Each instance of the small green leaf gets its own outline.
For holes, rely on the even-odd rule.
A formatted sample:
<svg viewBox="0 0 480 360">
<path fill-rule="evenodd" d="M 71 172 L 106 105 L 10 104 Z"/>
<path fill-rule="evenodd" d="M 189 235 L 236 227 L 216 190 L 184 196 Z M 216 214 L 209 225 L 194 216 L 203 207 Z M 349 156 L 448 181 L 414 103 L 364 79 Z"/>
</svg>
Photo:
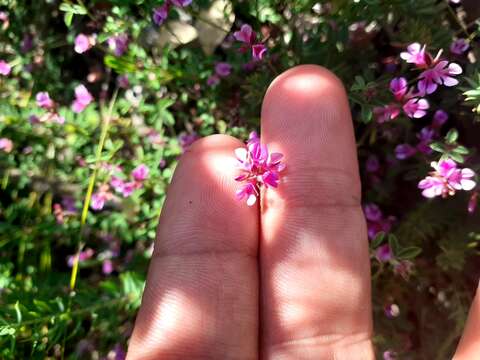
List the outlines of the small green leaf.
<svg viewBox="0 0 480 360">
<path fill-rule="evenodd" d="M 396 256 L 399 259 L 404 260 L 413 259 L 417 257 L 422 251 L 422 249 L 418 247 L 414 246 L 410 246 L 412 247 L 406 247 L 400 250 Z"/>
<path fill-rule="evenodd" d="M 462 163 L 464 162 L 464 158 L 463 155 L 454 152 L 450 152 L 452 153 L 449 153 L 449 157 L 453 160 L 458 163 Z"/>
<path fill-rule="evenodd" d="M 67 27 L 70 27 L 73 19 L 73 15 L 75 15 L 71 12 L 66 12 L 64 16 L 64 21 Z"/>
<path fill-rule="evenodd" d="M 379 232 L 371 242 L 371 247 L 375 249 L 376 248 L 383 242 L 386 236 L 385 232 Z"/>
<path fill-rule="evenodd" d="M 469 154 L 469 150 L 465 147 L 460 145 L 456 147 L 453 151 L 455 153 L 463 155 L 467 155 Z"/>
<path fill-rule="evenodd" d="M 448 144 L 453 144 L 457 141 L 458 137 L 458 131 L 455 129 L 450 129 L 447 134 L 446 133 L 445 139 L 447 143 Z"/>
<path fill-rule="evenodd" d="M 430 144 L 430 148 L 435 151 L 437 152 L 444 153 L 446 150 L 446 146 L 439 142 L 434 142 Z"/>
<path fill-rule="evenodd" d="M 399 245 L 397 237 L 393 234 L 389 234 L 388 237 L 388 242 L 391 249 L 395 256 L 398 252 L 399 254 L 400 249 L 400 245 Z"/>
</svg>

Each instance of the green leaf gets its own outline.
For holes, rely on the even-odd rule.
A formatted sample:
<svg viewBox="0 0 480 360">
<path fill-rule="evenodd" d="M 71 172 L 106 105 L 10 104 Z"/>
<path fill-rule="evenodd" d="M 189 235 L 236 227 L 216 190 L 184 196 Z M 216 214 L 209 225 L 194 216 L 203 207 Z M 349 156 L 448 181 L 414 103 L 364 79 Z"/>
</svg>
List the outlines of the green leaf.
<svg viewBox="0 0 480 360">
<path fill-rule="evenodd" d="M 121 57 L 116 57 L 112 55 L 107 55 L 104 57 L 104 61 L 105 65 L 111 68 L 119 73 L 119 74 L 130 73 L 134 72 L 136 70 L 136 66 L 134 60 L 125 56 Z"/>
<path fill-rule="evenodd" d="M 460 145 L 456 147 L 453 151 L 455 153 L 463 155 L 467 155 L 469 154 L 469 150 L 465 147 Z"/>
<path fill-rule="evenodd" d="M 393 234 L 389 234 L 388 237 L 388 242 L 391 249 L 395 256 L 396 255 L 400 252 L 400 245 L 399 245 L 397 237 Z"/>
<path fill-rule="evenodd" d="M 453 144 L 457 141 L 458 137 L 458 132 L 456 129 L 452 129 L 450 130 L 449 130 L 445 137 L 447 144 Z"/>
<path fill-rule="evenodd" d="M 430 144 L 430 148 L 435 151 L 437 152 L 444 153 L 446 150 L 446 146 L 439 142 L 434 142 Z"/>
<path fill-rule="evenodd" d="M 459 154 L 460 153 L 451 152 L 450 154 L 449 152 L 449 157 L 456 162 L 461 163 L 463 163 L 465 159 L 464 159 L 463 155 Z"/>
<path fill-rule="evenodd" d="M 373 248 L 377 248 L 384 240 L 386 236 L 385 232 L 379 232 L 371 242 L 371 247 Z"/>
<path fill-rule="evenodd" d="M 397 258 L 403 260 L 413 259 L 417 257 L 422 251 L 422 249 L 418 247 L 414 246 L 410 246 L 412 247 L 406 247 L 400 250 L 399 251 L 396 255 Z"/>
<path fill-rule="evenodd" d="M 73 19 L 73 15 L 75 15 L 71 12 L 66 12 L 64 16 L 64 21 L 67 27 L 70 27 Z"/>
</svg>

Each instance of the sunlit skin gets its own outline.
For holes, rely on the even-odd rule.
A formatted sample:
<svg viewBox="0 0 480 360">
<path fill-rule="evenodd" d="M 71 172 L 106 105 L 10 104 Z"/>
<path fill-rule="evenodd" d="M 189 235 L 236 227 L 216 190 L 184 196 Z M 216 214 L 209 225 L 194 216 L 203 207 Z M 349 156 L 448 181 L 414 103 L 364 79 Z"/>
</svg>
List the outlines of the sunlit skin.
<svg viewBox="0 0 480 360">
<path fill-rule="evenodd" d="M 182 157 L 176 170 L 159 223 L 158 232 L 143 299 L 130 343 L 127 359 L 351 359 L 373 359 L 369 253 L 365 221 L 361 208 L 361 191 L 353 128 L 345 90 L 337 78 L 322 67 L 306 65 L 290 69 L 274 80 L 266 93 L 262 108 L 261 129 L 262 141 L 273 151 L 283 153 L 286 165 L 278 189 L 265 189 L 260 202 L 250 207 L 234 198 L 237 188 L 234 150 L 243 145 L 239 140 L 223 135 L 215 135 L 198 140 Z M 478 295 L 473 304 L 463 338 L 457 351 L 456 360 L 480 358 L 480 299 Z"/>
</svg>

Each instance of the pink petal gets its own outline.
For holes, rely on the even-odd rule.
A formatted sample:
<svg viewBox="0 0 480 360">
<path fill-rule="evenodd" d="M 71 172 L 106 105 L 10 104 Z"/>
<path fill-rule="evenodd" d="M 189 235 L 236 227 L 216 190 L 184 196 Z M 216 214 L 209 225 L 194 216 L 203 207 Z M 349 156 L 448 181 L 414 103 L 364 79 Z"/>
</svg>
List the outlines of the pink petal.
<svg viewBox="0 0 480 360">
<path fill-rule="evenodd" d="M 461 186 L 463 190 L 467 191 L 471 190 L 476 186 L 476 182 L 472 180 L 464 179 L 462 179 L 461 182 Z"/>
<path fill-rule="evenodd" d="M 448 71 L 450 75 L 457 75 L 462 73 L 463 71 L 459 64 L 454 63 L 450 63 L 448 67 Z"/>
<path fill-rule="evenodd" d="M 445 77 L 442 77 L 443 83 L 443 85 L 449 87 L 457 85 L 459 82 L 458 80 L 452 77 L 447 76 L 443 76 Z"/>
<path fill-rule="evenodd" d="M 243 148 L 236 148 L 234 151 L 237 158 L 239 160 L 242 162 L 246 162 L 247 160 L 247 149 Z"/>
<path fill-rule="evenodd" d="M 247 205 L 249 206 L 253 206 L 256 202 L 257 198 L 254 194 L 250 194 L 247 199 Z"/>
<path fill-rule="evenodd" d="M 461 170 L 461 173 L 462 179 L 468 179 L 474 177 L 475 175 L 474 171 L 469 168 L 465 168 Z"/>
</svg>

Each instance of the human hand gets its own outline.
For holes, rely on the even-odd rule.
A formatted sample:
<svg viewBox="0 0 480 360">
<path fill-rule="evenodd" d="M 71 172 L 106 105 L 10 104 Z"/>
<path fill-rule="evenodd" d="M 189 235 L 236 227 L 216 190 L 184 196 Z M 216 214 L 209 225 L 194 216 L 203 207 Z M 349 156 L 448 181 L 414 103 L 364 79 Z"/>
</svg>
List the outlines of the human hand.
<svg viewBox="0 0 480 360">
<path fill-rule="evenodd" d="M 262 141 L 274 151 L 283 153 L 286 166 L 279 189 L 264 191 L 261 206 L 248 207 L 245 203 L 236 201 L 234 195 L 239 183 L 235 183 L 234 149 L 243 145 L 239 140 L 223 135 L 215 135 L 198 140 L 182 158 L 176 170 L 160 220 L 154 252 L 151 262 L 144 296 L 130 343 L 127 359 L 373 359 L 369 253 L 365 222 L 360 203 L 360 184 L 354 135 L 347 98 L 342 83 L 324 68 L 308 65 L 294 68 L 279 76 L 268 89 L 262 108 Z M 455 360 L 480 358 L 480 299 L 477 295 Z"/>
</svg>

